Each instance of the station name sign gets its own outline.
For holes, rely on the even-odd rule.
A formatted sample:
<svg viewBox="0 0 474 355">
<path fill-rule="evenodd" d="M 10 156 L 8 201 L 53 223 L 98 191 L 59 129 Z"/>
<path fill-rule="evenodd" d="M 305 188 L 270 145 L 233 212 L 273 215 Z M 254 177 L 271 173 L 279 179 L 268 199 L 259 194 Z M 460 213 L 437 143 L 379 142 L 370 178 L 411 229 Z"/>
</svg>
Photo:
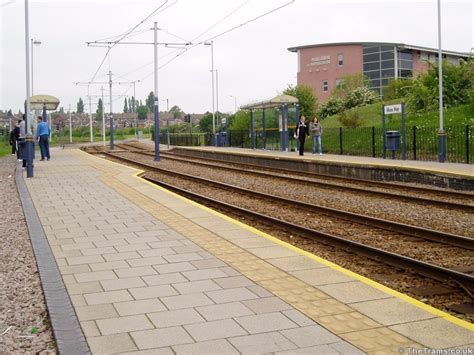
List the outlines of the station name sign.
<svg viewBox="0 0 474 355">
<path fill-rule="evenodd" d="M 402 104 L 398 104 L 396 105 L 389 105 L 384 107 L 384 113 L 387 115 L 391 114 L 395 114 L 402 113 Z"/>
<path fill-rule="evenodd" d="M 306 66 L 317 66 L 325 64 L 330 64 L 330 56 L 328 55 L 324 56 L 313 57 L 311 58 L 311 62 Z"/>
</svg>

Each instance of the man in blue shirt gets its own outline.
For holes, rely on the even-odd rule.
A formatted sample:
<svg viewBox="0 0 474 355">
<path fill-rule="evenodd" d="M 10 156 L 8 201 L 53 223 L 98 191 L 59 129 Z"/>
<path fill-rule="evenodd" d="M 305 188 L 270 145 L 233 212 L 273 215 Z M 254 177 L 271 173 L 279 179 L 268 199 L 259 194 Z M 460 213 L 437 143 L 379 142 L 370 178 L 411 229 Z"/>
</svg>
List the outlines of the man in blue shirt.
<svg viewBox="0 0 474 355">
<path fill-rule="evenodd" d="M 48 122 L 43 122 L 42 117 L 38 115 L 37 119 L 38 125 L 37 123 L 36 138 L 39 143 L 41 154 L 41 161 L 44 161 L 45 157 L 50 161 L 49 142 L 50 129 L 49 127 L 47 123 Z"/>
</svg>

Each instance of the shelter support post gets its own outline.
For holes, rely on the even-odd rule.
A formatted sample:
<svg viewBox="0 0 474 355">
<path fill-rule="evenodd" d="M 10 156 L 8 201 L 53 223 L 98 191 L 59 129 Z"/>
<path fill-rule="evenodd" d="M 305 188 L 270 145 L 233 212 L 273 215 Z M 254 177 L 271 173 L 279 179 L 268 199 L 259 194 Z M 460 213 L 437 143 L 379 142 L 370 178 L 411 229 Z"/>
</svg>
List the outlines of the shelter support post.
<svg viewBox="0 0 474 355">
<path fill-rule="evenodd" d="M 288 144 L 287 123 L 287 118 L 288 106 L 284 104 L 280 106 L 281 118 L 281 150 L 284 151 L 288 151 Z"/>
<path fill-rule="evenodd" d="M 251 149 L 255 149 L 255 142 L 254 125 L 254 111 L 252 110 L 250 110 L 250 133 L 251 145 Z"/>
</svg>

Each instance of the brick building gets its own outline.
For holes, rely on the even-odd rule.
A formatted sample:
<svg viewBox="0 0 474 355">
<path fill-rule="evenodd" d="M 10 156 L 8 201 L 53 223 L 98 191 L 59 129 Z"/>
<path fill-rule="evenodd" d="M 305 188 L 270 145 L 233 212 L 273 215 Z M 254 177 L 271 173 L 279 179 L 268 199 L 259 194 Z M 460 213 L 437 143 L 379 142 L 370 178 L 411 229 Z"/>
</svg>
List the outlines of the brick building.
<svg viewBox="0 0 474 355">
<path fill-rule="evenodd" d="M 395 43 L 353 42 L 345 43 L 332 43 L 308 45 L 288 48 L 289 52 L 295 52 L 298 56 L 298 63 L 297 84 L 303 84 L 312 87 L 319 103 L 323 103 L 327 101 L 332 90 L 340 83 L 344 76 L 362 73 L 370 79 L 372 88 L 382 96 L 382 90 L 388 83 L 390 79 L 412 77 L 428 70 L 429 63 L 437 60 L 438 49 Z M 459 59 L 468 59 L 470 54 L 450 51 L 443 51 L 443 57 L 453 63 L 459 63 Z"/>
</svg>

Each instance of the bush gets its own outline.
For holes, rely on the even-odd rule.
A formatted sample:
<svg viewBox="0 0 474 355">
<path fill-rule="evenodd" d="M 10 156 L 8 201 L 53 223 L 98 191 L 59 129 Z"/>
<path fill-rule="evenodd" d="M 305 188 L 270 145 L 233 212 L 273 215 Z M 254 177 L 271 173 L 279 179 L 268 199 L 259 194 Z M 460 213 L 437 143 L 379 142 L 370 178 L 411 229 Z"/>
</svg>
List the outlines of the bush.
<svg viewBox="0 0 474 355">
<path fill-rule="evenodd" d="M 356 110 L 350 110 L 348 111 L 342 111 L 337 117 L 338 121 L 345 127 L 352 128 L 356 128 L 362 126 L 362 119 L 358 111 Z"/>
<path fill-rule="evenodd" d="M 349 109 L 355 107 L 365 106 L 376 102 L 379 96 L 372 90 L 367 87 L 363 86 L 364 87 L 359 87 L 355 89 L 349 93 L 344 101 L 344 108 Z"/>
<path fill-rule="evenodd" d="M 409 78 L 404 79 L 394 79 L 389 81 L 388 86 L 384 90 L 384 100 L 391 101 L 389 100 L 399 99 L 407 97 L 413 85 L 413 79 Z"/>
<path fill-rule="evenodd" d="M 357 74 L 344 76 L 341 81 L 337 86 L 332 92 L 331 97 L 336 97 L 340 99 L 346 99 L 349 94 L 355 90 L 361 87 L 370 87 L 370 80 L 362 72 Z"/>
<path fill-rule="evenodd" d="M 345 109 L 344 101 L 341 99 L 335 97 L 331 97 L 325 104 L 321 105 L 318 111 L 318 116 L 322 119 L 326 118 L 326 117 L 334 115 L 340 112 Z"/>
</svg>

